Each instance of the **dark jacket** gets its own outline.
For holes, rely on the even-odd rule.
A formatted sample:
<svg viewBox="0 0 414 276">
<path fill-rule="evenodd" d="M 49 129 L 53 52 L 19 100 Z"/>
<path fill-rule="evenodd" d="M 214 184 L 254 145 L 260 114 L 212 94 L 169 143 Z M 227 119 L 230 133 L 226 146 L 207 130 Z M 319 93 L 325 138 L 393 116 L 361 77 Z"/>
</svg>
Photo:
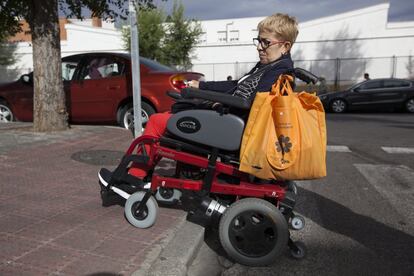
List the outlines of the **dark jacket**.
<svg viewBox="0 0 414 276">
<path fill-rule="evenodd" d="M 259 92 L 266 92 L 270 91 L 272 86 L 280 75 L 289 71 L 293 70 L 293 62 L 291 58 L 290 54 L 281 56 L 277 61 L 267 65 L 263 65 L 258 63 L 245 75 L 249 75 L 253 76 L 255 71 L 262 70 L 264 71 L 257 85 L 254 89 L 253 93 L 249 95 L 248 99 L 252 102 L 256 93 Z M 199 88 L 205 90 L 210 90 L 219 92 L 223 92 L 233 94 L 238 87 L 244 85 L 242 84 L 250 78 L 249 77 L 239 83 L 238 84 L 238 80 L 232 81 L 216 81 L 200 82 Z"/>
</svg>

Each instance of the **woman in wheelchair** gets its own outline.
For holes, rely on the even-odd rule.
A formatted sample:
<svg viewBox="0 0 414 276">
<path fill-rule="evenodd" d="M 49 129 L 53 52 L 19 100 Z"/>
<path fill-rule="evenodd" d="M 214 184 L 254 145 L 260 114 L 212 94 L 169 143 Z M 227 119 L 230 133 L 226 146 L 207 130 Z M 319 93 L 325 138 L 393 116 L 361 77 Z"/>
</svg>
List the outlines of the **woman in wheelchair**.
<svg viewBox="0 0 414 276">
<path fill-rule="evenodd" d="M 188 86 L 194 88 L 205 90 L 221 92 L 247 100 L 252 103 L 257 92 L 262 91 L 270 91 L 273 84 L 280 74 L 293 71 L 293 62 L 291 58 L 290 51 L 295 41 L 298 34 L 298 25 L 296 19 L 285 14 L 275 14 L 266 18 L 258 24 L 258 28 L 259 32 L 258 37 L 253 39 L 254 44 L 257 48 L 259 57 L 259 61 L 247 74 L 237 81 L 219 81 L 199 82 L 194 80 L 189 82 Z M 142 135 L 149 135 L 157 137 L 163 136 L 166 131 L 167 123 L 172 113 L 159 113 L 151 116 Z M 137 177 L 144 178 L 148 170 L 135 167 L 130 173 Z M 212 108 L 220 107 L 220 103 L 211 102 L 207 104 L 203 101 L 203 109 L 208 105 Z M 234 112 L 243 117 L 247 117 L 249 110 L 234 110 Z"/>
<path fill-rule="evenodd" d="M 293 257 L 300 258 L 304 256 L 304 247 L 290 239 L 288 224 L 294 229 L 299 230 L 305 225 L 302 217 L 293 214 L 296 190 L 294 186 L 282 181 L 275 181 L 269 184 L 256 182 L 247 174 L 240 172 L 235 164 L 239 161 L 237 156 L 244 127 L 244 120 L 239 115 L 246 118 L 256 93 L 262 91 L 270 91 L 273 84 L 282 73 L 294 72 L 293 62 L 289 54 L 298 34 L 298 25 L 296 19 L 284 14 L 275 14 L 266 18 L 258 24 L 259 37 L 252 39 L 258 50 L 259 61 L 254 68 L 238 81 L 228 81 L 206 82 L 190 81 L 189 88 L 183 89 L 182 97 L 197 98 L 209 101 L 209 106 L 217 111 L 201 110 L 188 110 L 175 113 L 159 113 L 151 116 L 142 135 L 134 140 L 120 164 L 113 172 L 102 168 L 98 175 L 101 185 L 101 193 L 104 207 L 106 196 L 111 193 L 126 199 L 125 208 L 125 216 L 132 225 L 141 228 L 147 228 L 155 223 L 158 207 L 156 199 L 161 202 L 176 202 L 185 191 L 197 206 L 194 211 L 198 210 L 214 221 L 219 220 L 219 229 L 220 241 L 230 258 L 242 264 L 256 266 L 271 264 L 288 245 Z M 175 161 L 176 171 L 175 176 L 163 176 L 152 170 L 163 157 Z M 232 176 L 236 181 L 224 182 L 220 179 L 220 175 Z M 165 136 L 167 128 L 172 138 Z M 230 111 L 216 110 L 224 107 Z"/>
</svg>

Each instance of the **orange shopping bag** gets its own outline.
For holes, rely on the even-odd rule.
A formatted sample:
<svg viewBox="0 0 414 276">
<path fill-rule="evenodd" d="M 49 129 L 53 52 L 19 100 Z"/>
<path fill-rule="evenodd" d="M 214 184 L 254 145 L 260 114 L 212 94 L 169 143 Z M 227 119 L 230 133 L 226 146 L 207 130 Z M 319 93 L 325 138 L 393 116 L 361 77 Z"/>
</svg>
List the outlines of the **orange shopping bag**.
<svg viewBox="0 0 414 276">
<path fill-rule="evenodd" d="M 290 82 L 294 78 L 288 75 L 281 75 L 270 92 L 257 93 L 251 109 L 246 127 L 243 136 L 240 154 L 240 170 L 263 179 L 276 179 L 295 180 L 320 178 L 326 176 L 326 132 L 325 115 L 323 106 L 318 97 L 307 92 L 293 93 Z"/>
</svg>

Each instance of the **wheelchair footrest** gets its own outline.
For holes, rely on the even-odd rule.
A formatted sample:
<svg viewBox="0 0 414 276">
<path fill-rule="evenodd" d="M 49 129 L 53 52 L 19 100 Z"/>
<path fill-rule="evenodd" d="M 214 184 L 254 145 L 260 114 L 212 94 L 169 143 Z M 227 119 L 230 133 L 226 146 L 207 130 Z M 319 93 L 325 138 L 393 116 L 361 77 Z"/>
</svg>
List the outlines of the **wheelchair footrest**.
<svg viewBox="0 0 414 276">
<path fill-rule="evenodd" d="M 101 183 L 104 187 L 109 188 L 111 181 L 112 172 L 105 168 L 100 168 L 102 169 L 98 172 L 98 176 Z"/>
<path fill-rule="evenodd" d="M 123 174 L 120 178 L 115 178 L 114 173 L 103 167 L 98 173 L 98 177 L 101 184 L 102 190 L 110 191 L 114 191 L 121 196 L 125 198 L 128 198 L 130 194 L 140 190 L 144 189 L 145 184 L 142 180 L 127 173 Z"/>
<path fill-rule="evenodd" d="M 105 168 L 103 168 L 99 171 L 98 176 L 102 184 L 106 187 L 114 186 L 117 187 L 127 184 L 137 188 L 143 188 L 145 184 L 141 179 L 127 173 L 127 172 L 117 175 L 115 175 L 115 172 L 112 172 Z"/>
</svg>

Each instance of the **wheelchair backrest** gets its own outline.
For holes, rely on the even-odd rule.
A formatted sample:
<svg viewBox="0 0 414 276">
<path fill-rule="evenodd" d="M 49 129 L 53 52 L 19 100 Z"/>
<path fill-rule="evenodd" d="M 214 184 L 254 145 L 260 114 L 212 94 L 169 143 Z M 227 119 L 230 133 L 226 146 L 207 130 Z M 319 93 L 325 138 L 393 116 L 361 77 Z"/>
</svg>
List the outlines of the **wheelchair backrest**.
<svg viewBox="0 0 414 276">
<path fill-rule="evenodd" d="M 198 143 L 220 149 L 230 151 L 235 151 L 239 149 L 244 128 L 244 121 L 240 118 L 232 114 L 221 114 L 216 111 L 210 110 L 187 110 L 172 115 L 167 124 L 167 130 L 172 134 L 181 138 Z"/>
</svg>

